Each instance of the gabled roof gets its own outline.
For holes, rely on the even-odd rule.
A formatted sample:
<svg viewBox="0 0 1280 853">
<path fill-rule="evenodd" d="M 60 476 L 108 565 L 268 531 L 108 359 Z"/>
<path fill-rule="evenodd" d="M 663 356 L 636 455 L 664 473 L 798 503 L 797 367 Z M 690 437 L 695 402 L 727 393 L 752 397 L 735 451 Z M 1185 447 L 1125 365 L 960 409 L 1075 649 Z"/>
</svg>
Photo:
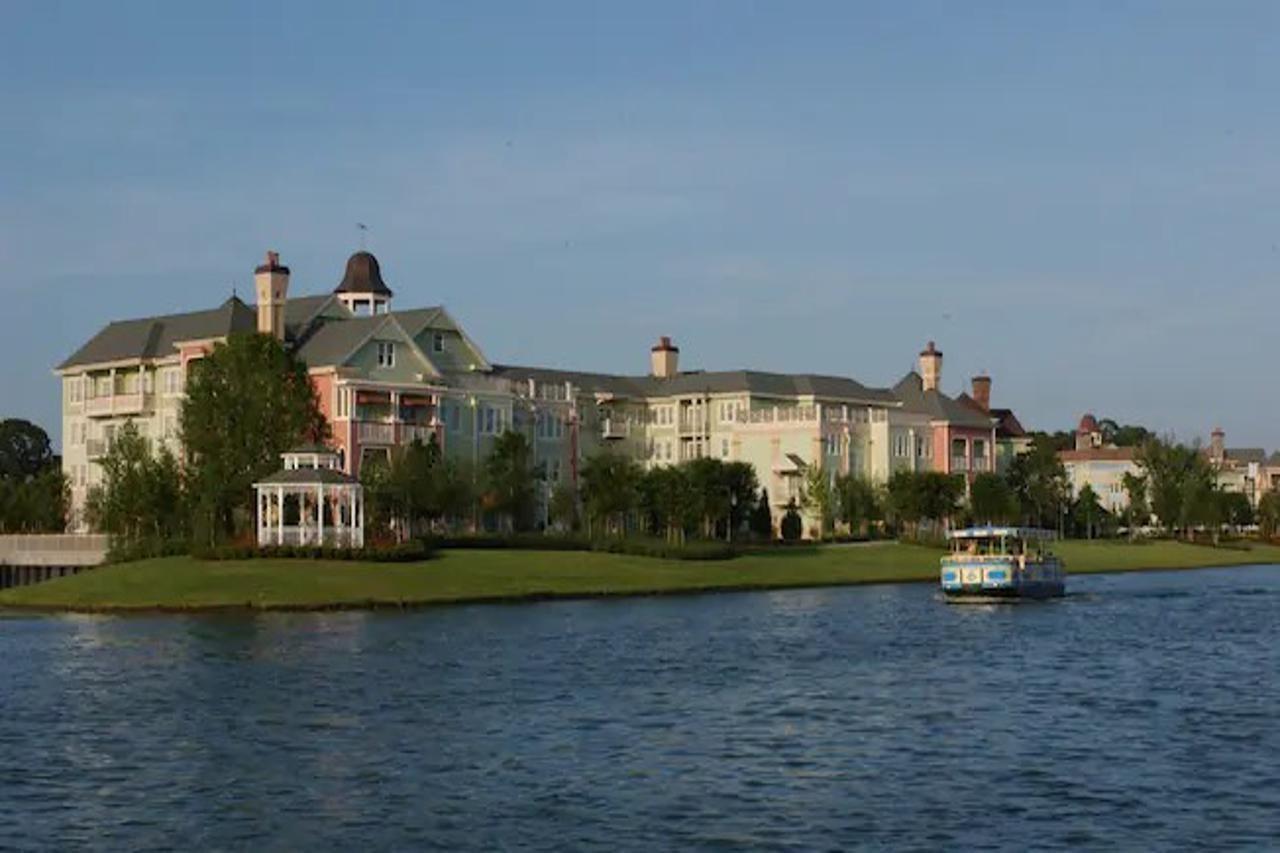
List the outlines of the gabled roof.
<svg viewBox="0 0 1280 853">
<path fill-rule="evenodd" d="M 927 415 L 937 420 L 945 421 L 956 426 L 980 428 L 992 428 L 994 419 L 987 414 L 982 413 L 936 390 L 924 390 L 923 381 L 918 373 L 911 371 L 892 388 L 893 393 L 902 403 L 905 410 Z"/>
<path fill-rule="evenodd" d="M 986 409 L 967 393 L 962 392 L 955 401 L 966 406 L 978 415 L 985 415 L 996 421 L 996 438 L 1021 438 L 1027 435 L 1026 431 L 1011 409 L 1003 408 L 994 408 Z"/>
<path fill-rule="evenodd" d="M 1225 448 L 1225 457 L 1228 461 L 1232 461 L 1244 463 L 1263 463 L 1267 460 L 1267 455 L 1264 448 Z"/>
<path fill-rule="evenodd" d="M 415 356 L 419 358 L 432 375 L 440 375 L 439 369 L 417 345 L 399 321 L 395 313 L 361 316 L 347 320 L 320 325 L 296 351 L 296 355 L 311 368 L 337 366 L 343 364 L 367 342 L 386 327 L 392 329 L 396 335 L 408 345 Z"/>
<path fill-rule="evenodd" d="M 57 367 L 57 369 L 128 360 L 161 358 L 174 354 L 176 342 L 222 338 L 234 333 L 255 331 L 257 322 L 255 310 L 233 296 L 214 309 L 115 322 L 109 324 Z"/>
</svg>

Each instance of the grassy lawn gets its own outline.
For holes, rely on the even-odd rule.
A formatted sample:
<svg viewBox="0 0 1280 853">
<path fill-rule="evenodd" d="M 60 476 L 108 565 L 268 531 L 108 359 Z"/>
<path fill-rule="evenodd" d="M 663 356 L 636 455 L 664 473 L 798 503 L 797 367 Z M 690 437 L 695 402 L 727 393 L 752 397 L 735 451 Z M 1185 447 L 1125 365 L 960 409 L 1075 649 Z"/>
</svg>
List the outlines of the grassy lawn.
<svg viewBox="0 0 1280 853">
<path fill-rule="evenodd" d="M 0 592 L 0 605 L 82 609 L 177 609 L 217 607 L 286 608 L 384 606 L 565 596 L 644 594 L 936 580 L 940 552 L 918 546 L 886 544 L 869 546 L 833 546 L 772 551 L 720 562 L 688 562 L 581 552 L 450 550 L 427 562 L 412 564 L 368 564 L 336 561 L 280 560 L 202 562 L 186 557 L 163 558 L 105 567 L 76 576 Z M 1280 562 L 1280 547 L 1260 546 L 1251 551 L 1207 548 L 1171 543 L 1141 544 L 1068 542 L 1059 547 L 1072 573 Z"/>
</svg>

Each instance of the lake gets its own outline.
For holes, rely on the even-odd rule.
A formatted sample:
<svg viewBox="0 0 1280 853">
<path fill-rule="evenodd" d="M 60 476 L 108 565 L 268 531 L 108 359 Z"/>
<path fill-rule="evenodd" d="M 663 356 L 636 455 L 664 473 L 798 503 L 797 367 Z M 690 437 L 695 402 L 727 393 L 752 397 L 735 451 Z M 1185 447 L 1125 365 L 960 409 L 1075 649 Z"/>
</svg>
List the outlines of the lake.
<svg viewBox="0 0 1280 853">
<path fill-rule="evenodd" d="M 681 597 L 443 608 L 408 612 L 191 616 L 0 616 L 0 848 L 602 850 L 1010 849 L 1270 847 L 1280 836 L 1280 566 L 1070 578 L 1066 600 L 991 608 L 946 606 L 928 584 Z"/>
</svg>

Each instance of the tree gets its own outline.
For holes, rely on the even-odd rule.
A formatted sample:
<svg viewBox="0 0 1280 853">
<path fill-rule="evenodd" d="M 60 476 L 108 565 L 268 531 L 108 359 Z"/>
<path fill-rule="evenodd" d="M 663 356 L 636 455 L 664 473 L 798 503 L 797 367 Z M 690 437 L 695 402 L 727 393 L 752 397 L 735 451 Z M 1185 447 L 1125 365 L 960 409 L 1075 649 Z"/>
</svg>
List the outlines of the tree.
<svg viewBox="0 0 1280 853">
<path fill-rule="evenodd" d="M 817 519 L 816 538 L 820 539 L 824 537 L 834 521 L 837 509 L 837 493 L 833 487 L 831 475 L 821 464 L 815 462 L 804 467 L 800 505 Z"/>
<path fill-rule="evenodd" d="M 697 524 L 702 517 L 703 503 L 696 492 L 691 468 L 685 465 L 656 467 L 644 474 L 639 485 L 640 504 L 651 521 L 656 532 L 663 534 L 669 542 L 682 543 L 685 539 L 687 530 Z"/>
<path fill-rule="evenodd" d="M 1147 497 L 1147 477 L 1131 472 L 1125 472 L 1122 476 L 1122 485 L 1126 493 L 1128 501 L 1125 511 L 1125 520 L 1128 527 L 1131 539 L 1136 537 L 1137 528 L 1149 522 L 1151 513 Z"/>
<path fill-rule="evenodd" d="M 532 459 L 533 449 L 528 439 L 522 432 L 507 431 L 496 439 L 492 450 L 484 463 L 484 500 L 487 508 L 497 513 L 506 520 L 509 529 L 524 531 L 532 529 L 536 497 L 536 481 Z"/>
<path fill-rule="evenodd" d="M 879 496 L 874 485 L 866 479 L 856 475 L 843 475 L 837 478 L 835 488 L 838 498 L 838 504 L 843 521 L 848 525 L 851 533 L 857 535 L 880 517 L 881 511 Z"/>
<path fill-rule="evenodd" d="M 886 508 L 889 519 L 897 526 L 909 530 L 912 536 L 918 535 L 918 526 L 924 515 L 924 502 L 921 478 L 913 471 L 900 470 L 893 473 L 886 484 Z"/>
<path fill-rule="evenodd" d="M 607 532 L 625 533 L 627 518 L 638 508 L 640 485 L 644 473 L 638 463 L 629 457 L 608 451 L 602 451 L 586 460 L 580 472 L 582 496 L 586 511 L 589 527 L 596 522 L 602 523 Z"/>
<path fill-rule="evenodd" d="M 759 485 L 754 466 L 746 462 L 736 461 L 723 464 L 723 480 L 727 488 L 730 498 L 729 524 L 731 536 L 748 523 L 749 516 L 757 506 L 757 494 Z"/>
<path fill-rule="evenodd" d="M 1022 518 L 1031 525 L 1044 528 L 1056 528 L 1061 512 L 1067 501 L 1067 479 L 1065 469 L 1058 457 L 1054 443 L 1043 436 L 1036 436 L 1029 451 L 1016 457 L 1011 465 L 1007 476 L 1010 485 L 1019 502 Z"/>
<path fill-rule="evenodd" d="M 153 456 L 148 440 L 141 435 L 131 420 L 117 430 L 109 452 L 101 459 L 102 481 L 90 491 L 86 503 L 86 512 L 90 526 L 109 534 L 120 544 L 129 545 L 144 541 L 163 541 L 183 536 L 186 531 L 185 497 L 180 466 L 168 448 Z"/>
<path fill-rule="evenodd" d="M 1077 530 L 1083 529 L 1086 539 L 1093 539 L 1106 513 L 1096 492 L 1087 482 L 1081 489 L 1076 499 L 1072 512 L 1073 527 Z"/>
<path fill-rule="evenodd" d="M 801 540 L 803 533 L 803 522 L 795 500 L 791 499 L 788 504 L 780 525 L 781 536 L 784 541 L 791 542 Z"/>
<path fill-rule="evenodd" d="M 1020 514 L 1019 502 L 1011 486 L 1002 476 L 992 473 L 982 473 L 975 477 L 970 489 L 970 508 L 976 522 L 991 524 L 1005 524 L 1014 522 Z"/>
<path fill-rule="evenodd" d="M 772 539 L 774 535 L 769 497 L 767 489 L 762 489 L 759 498 L 751 510 L 748 522 L 749 527 L 753 535 L 764 540 Z"/>
<path fill-rule="evenodd" d="M 1171 528 L 1181 527 L 1188 539 L 1193 539 L 1195 525 L 1212 521 L 1217 514 L 1218 508 L 1213 494 L 1216 486 L 1216 473 L 1206 456 L 1195 445 L 1189 446 L 1176 443 L 1171 440 L 1151 439 L 1142 446 L 1137 455 L 1138 464 L 1143 470 L 1149 485 L 1151 507 L 1161 524 Z"/>
<path fill-rule="evenodd" d="M 550 522 L 567 530 L 576 530 L 579 524 L 578 517 L 578 497 L 571 483 L 566 481 L 557 484 L 552 491 L 549 503 Z"/>
<path fill-rule="evenodd" d="M 1269 539 L 1275 537 L 1280 530 L 1280 492 L 1274 491 L 1269 491 L 1260 499 L 1257 514 L 1257 520 L 1263 536 Z"/>
<path fill-rule="evenodd" d="M 42 428 L 26 420 L 13 418 L 0 420 L 0 479 L 25 482 L 37 476 L 54 462 L 50 439 Z"/>
<path fill-rule="evenodd" d="M 1237 529 L 1255 523 L 1255 512 L 1247 496 L 1240 492 L 1233 492 L 1220 490 L 1216 493 L 1219 504 L 1218 514 L 1222 523 Z"/>
<path fill-rule="evenodd" d="M 252 516 L 252 483 L 278 469 L 282 452 L 305 442 L 322 442 L 328 439 L 328 430 L 305 365 L 290 355 L 274 337 L 258 334 L 235 334 L 192 367 L 181 415 L 183 439 L 187 455 L 187 470 L 201 522 L 202 538 L 234 533 L 237 514 L 246 520 Z"/>
<path fill-rule="evenodd" d="M 46 532 L 60 532 L 66 529 L 70 498 L 70 485 L 60 468 L 52 463 L 34 476 L 24 480 L 13 478 L 0 478 L 0 533 L 23 532 L 29 533 Z"/>
</svg>

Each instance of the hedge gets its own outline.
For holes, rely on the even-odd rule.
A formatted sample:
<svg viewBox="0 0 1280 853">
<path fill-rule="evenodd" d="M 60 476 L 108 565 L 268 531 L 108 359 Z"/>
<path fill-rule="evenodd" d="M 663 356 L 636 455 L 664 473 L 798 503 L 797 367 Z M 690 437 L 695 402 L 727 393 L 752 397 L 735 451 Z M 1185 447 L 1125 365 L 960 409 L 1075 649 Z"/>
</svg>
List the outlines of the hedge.
<svg viewBox="0 0 1280 853">
<path fill-rule="evenodd" d="M 352 548 L 305 546 L 260 547 L 251 545 L 226 545 L 195 551 L 194 556 L 206 560 L 296 559 L 352 561 L 379 563 L 406 563 L 427 560 L 432 556 L 433 550 L 425 541 L 412 540 L 408 542 L 387 546 Z"/>
</svg>

